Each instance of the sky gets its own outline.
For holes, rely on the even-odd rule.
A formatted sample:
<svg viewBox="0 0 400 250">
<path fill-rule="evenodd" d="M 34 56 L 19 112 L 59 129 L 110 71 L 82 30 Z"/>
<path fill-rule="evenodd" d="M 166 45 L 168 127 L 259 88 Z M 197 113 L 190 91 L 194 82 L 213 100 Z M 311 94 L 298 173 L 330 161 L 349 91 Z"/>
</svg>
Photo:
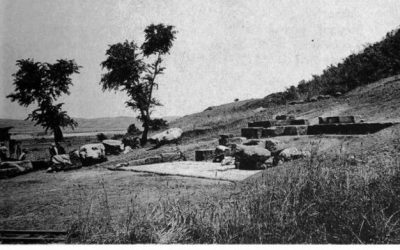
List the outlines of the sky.
<svg viewBox="0 0 400 250">
<path fill-rule="evenodd" d="M 261 98 L 271 93 L 282 90 L 291 85 L 296 85 L 302 79 L 309 80 L 313 74 L 320 74 L 328 65 L 337 63 L 351 53 L 359 51 L 367 44 L 379 41 L 390 31 L 399 27 L 400 1 L 396 0 L 267 0 L 147 0 L 143 1 L 135 0 L 0 0 L 0 118 L 24 119 L 34 107 L 24 108 L 4 97 L 14 90 L 12 74 L 17 71 L 16 60 L 30 58 L 36 61 L 53 63 L 58 59 L 73 59 L 83 67 L 78 74 L 72 77 L 74 85 L 70 89 L 71 94 L 59 99 L 70 116 L 84 118 L 134 116 L 133 111 L 125 107 L 126 95 L 122 92 L 103 92 L 99 83 L 103 72 L 99 64 L 106 58 L 105 52 L 109 45 L 127 40 L 142 44 L 145 26 L 161 23 L 173 25 L 178 32 L 170 54 L 164 59 L 165 73 L 158 79 L 159 87 L 155 95 L 164 106 L 155 109 L 154 116 L 180 116 L 201 111 L 210 106 L 231 102 L 235 99 Z"/>
</svg>

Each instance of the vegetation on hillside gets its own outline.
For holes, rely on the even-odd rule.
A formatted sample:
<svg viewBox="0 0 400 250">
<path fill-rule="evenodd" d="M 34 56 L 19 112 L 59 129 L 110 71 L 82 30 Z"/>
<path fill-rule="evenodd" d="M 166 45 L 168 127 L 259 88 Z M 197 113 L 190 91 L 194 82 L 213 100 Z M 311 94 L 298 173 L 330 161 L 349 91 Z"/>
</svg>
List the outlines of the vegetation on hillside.
<svg viewBox="0 0 400 250">
<path fill-rule="evenodd" d="M 304 80 L 300 81 L 297 86 L 290 86 L 285 91 L 272 94 L 266 97 L 271 103 L 278 104 L 284 104 L 288 101 L 299 99 L 299 98 L 308 99 L 315 95 L 324 94 L 334 95 L 338 92 L 345 93 L 357 87 L 365 85 L 393 75 L 400 74 L 400 29 L 396 29 L 388 33 L 383 40 L 366 46 L 362 51 L 350 55 L 341 62 L 336 65 L 330 65 L 323 71 L 321 75 L 313 75 L 311 80 L 306 81 Z"/>
</svg>

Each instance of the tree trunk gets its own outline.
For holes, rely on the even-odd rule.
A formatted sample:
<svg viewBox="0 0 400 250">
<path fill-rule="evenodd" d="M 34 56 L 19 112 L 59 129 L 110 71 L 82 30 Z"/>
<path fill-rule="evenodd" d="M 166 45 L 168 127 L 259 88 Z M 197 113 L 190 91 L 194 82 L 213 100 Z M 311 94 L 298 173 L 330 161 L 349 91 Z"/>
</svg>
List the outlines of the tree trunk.
<svg viewBox="0 0 400 250">
<path fill-rule="evenodd" d="M 54 141 L 57 142 L 63 141 L 64 137 L 63 139 L 63 134 L 61 129 L 60 127 L 56 127 L 53 129 L 54 135 Z"/>
<path fill-rule="evenodd" d="M 143 127 L 144 129 L 142 133 L 141 144 L 141 146 L 144 146 L 147 142 L 147 137 L 149 129 L 149 124 L 146 120 L 143 124 Z"/>
</svg>

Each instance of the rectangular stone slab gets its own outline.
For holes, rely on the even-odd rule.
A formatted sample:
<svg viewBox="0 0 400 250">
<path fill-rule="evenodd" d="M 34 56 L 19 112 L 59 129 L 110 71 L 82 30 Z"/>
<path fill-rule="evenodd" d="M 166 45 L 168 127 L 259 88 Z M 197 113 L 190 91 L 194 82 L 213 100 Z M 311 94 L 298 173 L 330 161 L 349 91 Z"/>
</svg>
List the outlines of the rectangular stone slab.
<svg viewBox="0 0 400 250">
<path fill-rule="evenodd" d="M 396 123 L 350 123 L 348 124 L 335 124 L 317 125 L 309 126 L 308 129 L 308 134 L 310 135 L 327 134 L 366 134 L 378 132 L 378 131 L 394 125 Z"/>
<path fill-rule="evenodd" d="M 212 149 L 204 149 L 202 150 L 196 150 L 195 153 L 195 161 L 203 161 L 212 160 L 214 156 L 214 150 Z"/>
<path fill-rule="evenodd" d="M 300 125 L 309 125 L 309 121 L 305 119 L 288 119 L 284 120 L 272 120 L 260 121 L 248 123 L 248 127 L 259 127 L 268 128 L 278 126 Z"/>
<path fill-rule="evenodd" d="M 318 117 L 319 123 L 320 125 L 327 124 L 338 124 L 338 123 L 342 124 L 355 123 L 355 120 L 354 116 L 334 116 L 332 117 Z"/>
<path fill-rule="evenodd" d="M 277 121 L 275 120 L 267 120 L 265 121 L 260 121 L 252 122 L 248 123 L 248 127 L 250 128 L 255 127 L 259 127 L 266 128 L 271 127 L 276 125 Z"/>
<path fill-rule="evenodd" d="M 113 170 L 122 171 L 129 171 L 147 173 L 151 173 L 163 175 L 170 175 L 187 177 L 219 180 L 230 181 L 240 181 L 244 180 L 249 177 L 260 172 L 262 170 L 242 170 L 236 169 L 234 165 L 223 166 L 219 163 L 185 161 L 179 162 L 173 162 L 153 164 L 152 165 L 132 166 L 123 167 Z"/>
<path fill-rule="evenodd" d="M 252 127 L 250 128 L 242 128 L 241 131 L 241 136 L 250 139 L 256 139 L 261 138 L 262 134 L 263 127 Z"/>
</svg>

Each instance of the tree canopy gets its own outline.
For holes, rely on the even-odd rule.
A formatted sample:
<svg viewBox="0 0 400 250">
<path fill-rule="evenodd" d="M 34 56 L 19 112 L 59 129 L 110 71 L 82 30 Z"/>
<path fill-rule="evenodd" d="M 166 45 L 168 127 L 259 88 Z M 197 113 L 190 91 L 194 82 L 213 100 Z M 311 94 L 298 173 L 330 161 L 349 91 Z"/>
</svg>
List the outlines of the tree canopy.
<svg viewBox="0 0 400 250">
<path fill-rule="evenodd" d="M 151 121 L 151 112 L 154 107 L 161 105 L 159 101 L 153 97 L 153 89 L 157 89 L 159 85 L 156 81 L 156 77 L 164 73 L 165 68 L 161 66 L 163 56 L 169 52 L 175 39 L 176 32 L 173 26 L 161 24 L 156 25 L 152 24 L 144 29 L 145 39 L 143 44 L 139 46 L 133 41 L 126 41 L 122 43 L 117 43 L 109 46 L 106 52 L 107 59 L 101 63 L 102 68 L 106 70 L 101 79 L 100 84 L 103 90 L 117 91 L 125 91 L 129 99 L 125 105 L 135 111 L 139 111 L 138 118 L 143 122 L 142 144 L 145 144 L 147 140 L 147 135 Z"/>
<path fill-rule="evenodd" d="M 36 62 L 32 59 L 22 59 L 17 61 L 16 65 L 19 69 L 13 76 L 14 80 L 13 83 L 15 87 L 14 93 L 9 94 L 7 97 L 25 107 L 35 104 L 39 107 L 26 117 L 35 122 L 35 125 L 40 125 L 48 131 L 50 128 L 54 133 L 55 142 L 63 139 L 61 128 L 69 126 L 73 129 L 78 124 L 62 110 L 63 103 L 53 104 L 61 95 L 65 94 L 70 95 L 69 88 L 72 84 L 72 80 L 70 76 L 75 73 L 79 73 L 79 66 L 72 60 L 67 60 L 59 59 L 55 64 Z"/>
</svg>

